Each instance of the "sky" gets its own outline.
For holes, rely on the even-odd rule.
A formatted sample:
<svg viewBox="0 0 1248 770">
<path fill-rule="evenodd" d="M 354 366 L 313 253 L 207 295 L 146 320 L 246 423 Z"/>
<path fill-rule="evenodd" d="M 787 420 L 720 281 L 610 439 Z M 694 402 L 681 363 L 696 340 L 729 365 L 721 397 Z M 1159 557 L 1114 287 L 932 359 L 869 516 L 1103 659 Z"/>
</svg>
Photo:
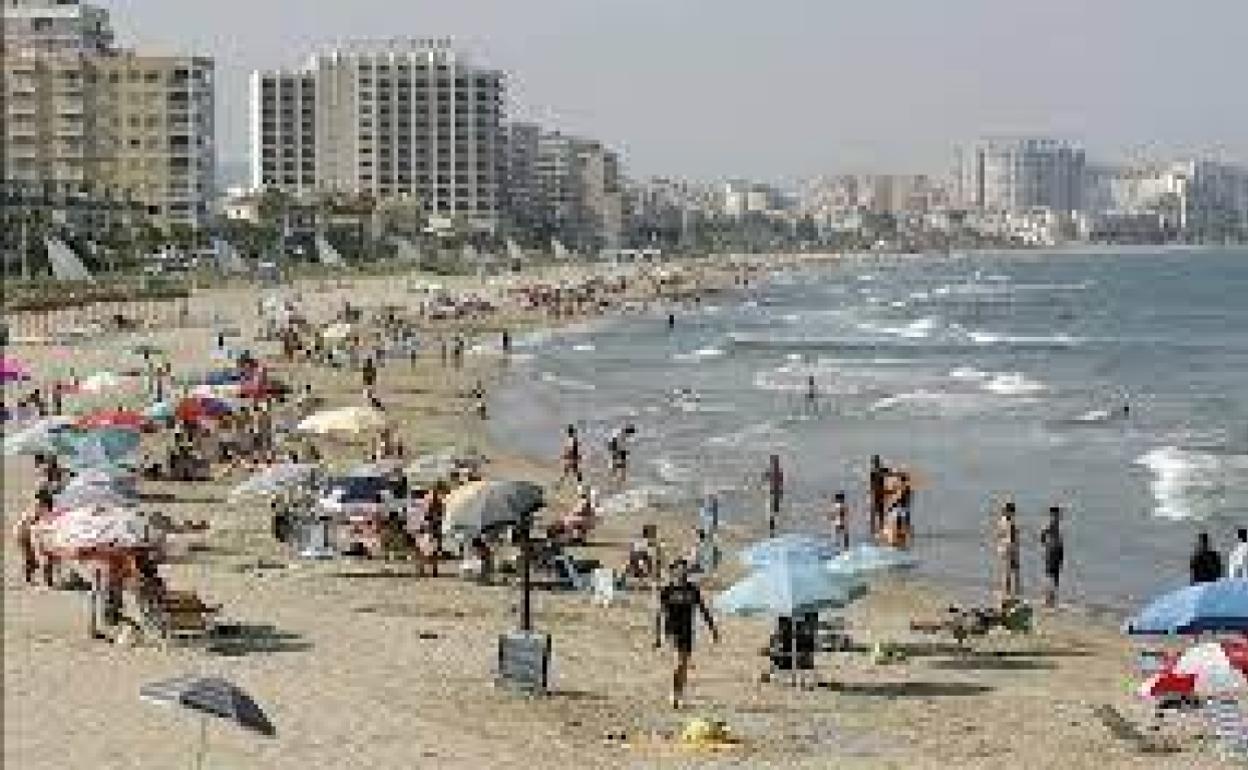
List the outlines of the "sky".
<svg viewBox="0 0 1248 770">
<path fill-rule="evenodd" d="M 314 45 L 352 37 L 452 37 L 478 60 L 508 72 L 509 115 L 600 139 L 620 151 L 628 173 L 712 179 L 741 177 L 782 182 L 828 173 L 944 173 L 951 165 L 952 147 L 981 135 L 1040 133 L 1082 141 L 1094 160 L 1152 159 L 1192 153 L 1248 162 L 1248 0 L 657 0 L 96 0 L 111 9 L 122 43 L 212 55 L 217 58 L 219 157 L 230 165 L 247 161 L 248 71 L 301 64 Z"/>
</svg>

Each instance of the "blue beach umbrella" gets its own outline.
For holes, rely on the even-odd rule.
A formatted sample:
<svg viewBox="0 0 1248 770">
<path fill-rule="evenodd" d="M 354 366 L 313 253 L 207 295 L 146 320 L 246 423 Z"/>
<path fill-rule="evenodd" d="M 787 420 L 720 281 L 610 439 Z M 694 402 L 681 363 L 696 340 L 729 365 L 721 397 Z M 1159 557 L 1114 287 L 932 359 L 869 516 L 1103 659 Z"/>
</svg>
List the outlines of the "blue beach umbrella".
<svg viewBox="0 0 1248 770">
<path fill-rule="evenodd" d="M 240 382 L 245 378 L 242 372 L 234 369 L 221 369 L 208 372 L 202 377 L 201 383 L 214 386 L 232 384 Z"/>
<path fill-rule="evenodd" d="M 831 540 L 812 535 L 799 533 L 789 533 L 770 538 L 751 545 L 741 551 L 739 557 L 743 564 L 752 567 L 762 567 L 782 559 L 797 562 L 821 562 L 834 558 L 840 550 Z"/>
<path fill-rule="evenodd" d="M 894 548 L 866 543 L 862 543 L 838 554 L 826 562 L 825 566 L 831 573 L 850 576 L 861 576 L 876 573 L 903 570 L 917 566 L 917 559 L 904 551 Z"/>
<path fill-rule="evenodd" d="M 1154 599 L 1124 625 L 1124 633 L 1138 635 L 1198 634 L 1208 632 L 1248 632 L 1248 579 L 1225 579 L 1214 582 L 1197 584 L 1170 592 Z"/>
<path fill-rule="evenodd" d="M 70 418 L 54 417 L 42 419 L 17 432 L 4 437 L 4 456 L 30 455 L 42 453 L 50 454 L 58 452 L 58 445 L 55 439 L 55 435 L 73 423 Z"/>
<path fill-rule="evenodd" d="M 746 616 L 761 615 L 792 617 L 800 614 L 845 606 L 865 594 L 865 588 L 858 580 L 829 572 L 821 561 L 780 558 L 752 572 L 717 597 L 713 603 L 719 611 L 729 614 Z"/>
</svg>

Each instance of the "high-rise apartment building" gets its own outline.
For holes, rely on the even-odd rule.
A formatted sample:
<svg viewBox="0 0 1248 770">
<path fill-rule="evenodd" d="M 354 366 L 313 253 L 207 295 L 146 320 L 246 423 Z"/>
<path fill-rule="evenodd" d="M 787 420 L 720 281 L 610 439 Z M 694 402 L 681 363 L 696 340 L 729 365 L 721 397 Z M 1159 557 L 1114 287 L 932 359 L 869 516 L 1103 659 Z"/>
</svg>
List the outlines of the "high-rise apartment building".
<svg viewBox="0 0 1248 770">
<path fill-rule="evenodd" d="M 959 151 L 956 178 L 960 204 L 971 209 L 1009 212 L 1043 208 L 1064 214 L 1080 211 L 1083 207 L 1085 153 L 1082 148 L 1069 142 L 1048 138 L 982 139 Z"/>
<path fill-rule="evenodd" d="M 18 200 L 37 200 L 64 221 L 81 229 L 102 227 L 116 211 L 137 212 L 159 227 L 184 226 L 194 228 L 205 223 L 215 175 L 214 70 L 212 59 L 187 56 L 146 55 L 113 47 L 107 12 L 78 0 L 6 0 L 4 7 L 4 118 L 0 157 L 6 189 Z"/>
<path fill-rule="evenodd" d="M 499 204 L 498 160 L 504 81 L 502 72 L 473 64 L 445 39 L 412 40 L 352 43 L 314 54 L 304 68 L 292 71 L 254 73 L 252 83 L 252 183 L 256 189 L 277 189 L 293 193 L 317 191 L 362 195 L 378 199 L 418 197 L 433 219 L 464 220 L 478 228 L 492 229 L 497 223 Z"/>
</svg>

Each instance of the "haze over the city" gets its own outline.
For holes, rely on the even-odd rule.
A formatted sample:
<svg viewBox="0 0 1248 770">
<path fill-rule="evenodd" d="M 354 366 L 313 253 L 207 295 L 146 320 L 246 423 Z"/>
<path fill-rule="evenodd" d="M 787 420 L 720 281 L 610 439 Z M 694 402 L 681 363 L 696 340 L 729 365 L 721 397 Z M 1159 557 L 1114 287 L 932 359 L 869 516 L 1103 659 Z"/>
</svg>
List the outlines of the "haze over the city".
<svg viewBox="0 0 1248 770">
<path fill-rule="evenodd" d="M 1203 0 L 1180 6 L 1165 0 L 1053 0 L 1040 4 L 977 0 L 879 0 L 870 4 L 808 1 L 578 0 L 458 0 L 451 2 L 388 0 L 312 3 L 289 0 L 113 0 L 109 3 L 122 39 L 159 48 L 189 49 L 217 57 L 220 159 L 231 165 L 247 159 L 247 74 L 251 69 L 297 65 L 316 44 L 353 37 L 450 36 L 481 59 L 508 72 L 510 114 L 601 138 L 622 150 L 634 174 L 675 174 L 706 178 L 736 175 L 780 180 L 833 171 L 946 171 L 952 145 L 985 133 L 1052 133 L 1081 140 L 1100 158 L 1150 157 L 1189 151 L 1248 159 L 1248 104 L 1241 81 L 1248 1 Z"/>
</svg>

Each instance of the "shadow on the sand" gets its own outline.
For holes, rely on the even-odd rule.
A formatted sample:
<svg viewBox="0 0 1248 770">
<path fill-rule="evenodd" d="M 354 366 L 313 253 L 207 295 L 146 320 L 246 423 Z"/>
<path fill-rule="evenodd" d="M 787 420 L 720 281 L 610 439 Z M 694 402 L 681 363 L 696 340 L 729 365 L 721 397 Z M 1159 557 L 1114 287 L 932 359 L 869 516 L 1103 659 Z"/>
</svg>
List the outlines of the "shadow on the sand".
<svg viewBox="0 0 1248 770">
<path fill-rule="evenodd" d="M 260 653 L 299 652 L 310 650 L 313 644 L 304 640 L 300 634 L 282 631 L 270 624 L 258 624 L 237 623 L 219 625 L 207 647 L 208 652 L 228 657 L 236 657 Z"/>
<path fill-rule="evenodd" d="M 990 655 L 972 655 L 963 657 L 935 660 L 930 662 L 929 666 L 936 669 L 953 670 L 1015 671 L 1038 670 L 1050 670 L 1057 668 L 1055 664 L 1046 660 L 1038 660 L 1015 657 L 1002 657 Z"/>
<path fill-rule="evenodd" d="M 185 496 L 174 493 L 166 492 L 146 492 L 139 495 L 140 502 L 196 504 L 206 505 L 223 502 L 223 498 L 219 496 Z"/>
<path fill-rule="evenodd" d="M 995 688 L 984 685 L 954 682 L 935 682 L 916 681 L 912 682 L 856 683 L 831 682 L 823 686 L 841 694 L 885 697 L 962 697 L 980 695 L 990 692 Z"/>
<path fill-rule="evenodd" d="M 567 689 L 553 689 L 550 693 L 551 697 L 562 698 L 575 701 L 585 701 L 604 702 L 610 699 L 605 693 L 585 690 Z"/>
</svg>

